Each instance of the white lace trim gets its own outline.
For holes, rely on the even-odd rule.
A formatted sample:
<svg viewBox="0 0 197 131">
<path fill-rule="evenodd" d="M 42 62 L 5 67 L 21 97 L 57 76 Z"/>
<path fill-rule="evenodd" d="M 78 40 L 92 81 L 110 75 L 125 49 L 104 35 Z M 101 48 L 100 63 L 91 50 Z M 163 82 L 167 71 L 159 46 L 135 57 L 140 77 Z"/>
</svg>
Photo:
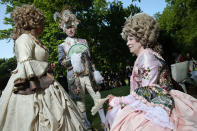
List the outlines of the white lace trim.
<svg viewBox="0 0 197 131">
<path fill-rule="evenodd" d="M 171 129 L 173 129 L 173 123 L 170 122 L 170 119 L 168 114 L 167 111 L 166 111 L 161 107 L 157 106 L 151 107 L 153 106 L 149 106 L 145 104 L 139 100 L 137 100 L 133 103 L 129 105 L 133 108 L 133 109 L 142 111 L 146 112 L 144 117 L 149 120 L 150 120 L 151 123 L 158 125 L 162 127 L 167 127 Z"/>
<path fill-rule="evenodd" d="M 170 119 L 168 114 L 166 110 L 159 106 L 149 106 L 145 104 L 141 101 L 136 99 L 135 98 L 133 95 L 129 95 L 125 97 L 128 98 L 123 100 L 123 98 L 116 97 L 108 104 L 114 108 L 111 110 L 118 110 L 115 108 L 119 107 L 120 109 L 120 104 L 122 103 L 126 104 L 130 104 L 128 105 L 132 107 L 131 108 L 135 110 L 139 110 L 145 112 L 145 116 L 144 117 L 152 123 L 158 125 L 162 127 L 166 127 L 172 129 L 174 128 L 173 123 L 170 122 Z M 116 116 L 113 112 L 113 117 Z M 111 111 L 114 112 L 116 111 Z M 116 113 L 118 113 L 117 111 Z M 110 119 L 112 119 L 111 117 Z M 111 121 L 110 123 L 112 123 Z"/>
</svg>

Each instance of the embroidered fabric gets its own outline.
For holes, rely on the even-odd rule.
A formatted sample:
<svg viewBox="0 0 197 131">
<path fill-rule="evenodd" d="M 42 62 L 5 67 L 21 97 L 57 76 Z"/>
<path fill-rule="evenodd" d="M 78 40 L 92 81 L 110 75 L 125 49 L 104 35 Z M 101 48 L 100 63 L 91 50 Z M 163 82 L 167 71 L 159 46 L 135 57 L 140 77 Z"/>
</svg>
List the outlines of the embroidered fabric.
<svg viewBox="0 0 197 131">
<path fill-rule="evenodd" d="M 147 49 L 140 53 L 136 60 L 134 64 L 134 66 L 132 74 L 130 81 L 130 91 L 132 91 L 138 88 L 138 87 L 149 86 L 149 85 L 157 83 L 159 73 L 157 68 L 162 66 L 160 62 L 153 56 L 157 56 L 160 59 L 164 61 L 162 57 L 157 53 L 151 50 L 152 49 Z M 142 75 L 139 75 L 140 74 Z"/>
<path fill-rule="evenodd" d="M 77 43 L 81 43 L 88 46 L 88 44 L 86 40 L 84 39 L 79 39 L 75 38 L 67 37 L 61 45 L 63 48 L 65 53 L 68 53 L 69 48 L 73 45 Z"/>
</svg>

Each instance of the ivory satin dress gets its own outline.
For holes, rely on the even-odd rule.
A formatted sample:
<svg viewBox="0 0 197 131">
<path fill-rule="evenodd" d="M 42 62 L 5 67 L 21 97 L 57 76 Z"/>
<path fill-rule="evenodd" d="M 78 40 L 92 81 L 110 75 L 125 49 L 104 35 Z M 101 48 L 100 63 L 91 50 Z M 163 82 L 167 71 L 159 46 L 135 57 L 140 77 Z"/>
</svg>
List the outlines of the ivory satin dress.
<svg viewBox="0 0 197 131">
<path fill-rule="evenodd" d="M 55 80 L 45 89 L 36 90 L 32 93 L 26 95 L 18 93 L 14 93 L 17 89 L 14 84 L 19 80 L 23 80 L 27 82 L 32 78 L 40 78 L 47 73 L 48 67 L 48 51 L 40 45 L 36 43 L 36 41 L 34 37 L 28 34 L 22 34 L 15 42 L 15 46 L 14 48 L 17 61 L 17 68 L 13 72 L 4 90 L 0 99 L 0 131 L 84 131 L 83 122 L 83 118 L 78 108 L 75 104 L 70 98 L 61 85 Z"/>
</svg>

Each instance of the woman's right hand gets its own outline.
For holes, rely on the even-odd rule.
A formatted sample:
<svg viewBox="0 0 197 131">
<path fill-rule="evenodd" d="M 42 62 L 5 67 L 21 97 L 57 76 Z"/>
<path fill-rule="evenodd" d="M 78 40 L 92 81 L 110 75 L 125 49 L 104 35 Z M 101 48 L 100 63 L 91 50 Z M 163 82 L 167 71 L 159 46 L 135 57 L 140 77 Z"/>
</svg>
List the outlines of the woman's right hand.
<svg viewBox="0 0 197 131">
<path fill-rule="evenodd" d="M 107 96 L 108 100 L 109 104 L 115 96 L 114 96 L 111 94 Z"/>
</svg>

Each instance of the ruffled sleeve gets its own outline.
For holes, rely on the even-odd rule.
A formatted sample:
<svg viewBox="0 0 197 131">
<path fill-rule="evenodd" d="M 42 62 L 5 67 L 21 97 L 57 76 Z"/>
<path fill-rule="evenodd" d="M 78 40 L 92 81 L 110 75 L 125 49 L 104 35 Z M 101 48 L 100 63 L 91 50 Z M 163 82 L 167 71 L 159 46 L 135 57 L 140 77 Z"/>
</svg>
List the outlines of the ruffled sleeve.
<svg viewBox="0 0 197 131">
<path fill-rule="evenodd" d="M 17 64 L 16 77 L 15 82 L 18 80 L 26 80 L 35 77 L 40 77 L 44 74 L 45 74 L 48 68 L 48 61 L 36 60 L 34 56 L 35 56 L 35 43 L 32 38 L 28 35 L 26 34 L 22 34 L 15 42 L 15 52 L 17 59 Z"/>
</svg>

